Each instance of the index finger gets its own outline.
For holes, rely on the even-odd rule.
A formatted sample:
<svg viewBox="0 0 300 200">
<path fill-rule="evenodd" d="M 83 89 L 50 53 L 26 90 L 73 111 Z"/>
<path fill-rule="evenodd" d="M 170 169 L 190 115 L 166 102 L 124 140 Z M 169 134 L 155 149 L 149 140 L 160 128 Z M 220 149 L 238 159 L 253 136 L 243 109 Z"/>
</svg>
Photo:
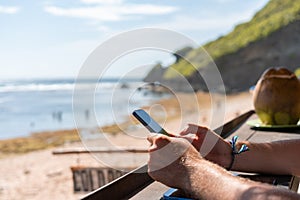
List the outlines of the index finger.
<svg viewBox="0 0 300 200">
<path fill-rule="evenodd" d="M 188 127 L 179 133 L 182 136 L 190 134 L 204 134 L 208 132 L 206 131 L 210 130 L 206 127 L 194 124 L 188 124 Z"/>
</svg>

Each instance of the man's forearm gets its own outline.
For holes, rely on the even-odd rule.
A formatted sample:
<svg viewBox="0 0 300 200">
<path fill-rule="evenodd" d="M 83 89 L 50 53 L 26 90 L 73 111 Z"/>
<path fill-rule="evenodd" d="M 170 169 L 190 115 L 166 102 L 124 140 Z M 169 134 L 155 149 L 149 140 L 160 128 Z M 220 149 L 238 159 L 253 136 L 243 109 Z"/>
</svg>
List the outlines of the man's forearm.
<svg viewBox="0 0 300 200">
<path fill-rule="evenodd" d="M 287 174 L 300 175 L 300 155 L 299 157 L 300 149 L 300 140 L 284 140 L 286 141 L 281 141 L 269 143 L 255 143 L 243 142 L 249 147 L 250 151 L 237 155 L 232 169 L 235 170 L 251 172 L 257 172 L 279 174 Z M 239 142 L 238 145 L 242 145 Z"/>
<path fill-rule="evenodd" d="M 300 198 L 297 194 L 286 189 L 275 187 L 265 184 L 255 182 L 245 179 L 233 176 L 225 170 L 217 165 L 203 160 L 196 164 L 190 172 L 189 176 L 190 183 L 183 188 L 187 193 L 191 194 L 193 198 L 200 199 L 222 199 L 224 200 L 245 199 L 249 200 L 254 199 L 300 199 Z"/>
<path fill-rule="evenodd" d="M 188 175 L 189 175 L 190 184 L 182 188 L 186 193 L 191 195 L 194 199 L 222 199 L 224 200 L 229 199 L 231 200 L 238 196 L 236 195 L 241 193 L 247 188 L 239 184 L 238 178 L 234 177 L 227 171 L 217 165 L 212 163 L 208 161 L 203 161 L 198 162 L 192 169 Z"/>
</svg>

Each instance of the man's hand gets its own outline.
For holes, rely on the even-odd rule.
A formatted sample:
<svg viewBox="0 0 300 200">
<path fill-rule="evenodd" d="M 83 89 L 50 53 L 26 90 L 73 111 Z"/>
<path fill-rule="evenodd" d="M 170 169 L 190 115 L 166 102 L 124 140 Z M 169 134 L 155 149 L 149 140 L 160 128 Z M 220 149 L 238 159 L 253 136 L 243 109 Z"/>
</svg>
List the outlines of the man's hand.
<svg viewBox="0 0 300 200">
<path fill-rule="evenodd" d="M 157 134 L 153 134 L 148 137 L 148 140 L 151 144 L 149 151 L 150 156 L 148 164 L 149 171 L 148 172 L 153 179 L 163 183 L 171 187 L 184 189 L 192 187 L 189 184 L 190 176 L 193 175 L 193 166 L 203 160 L 199 153 L 187 140 L 182 138 L 168 137 L 163 135 Z"/>
<path fill-rule="evenodd" d="M 180 134 L 180 137 L 182 137 L 190 141 L 195 148 L 200 152 L 202 156 L 211 161 L 218 164 L 223 167 L 228 168 L 230 164 L 231 160 L 231 152 L 232 152 L 230 143 L 221 138 L 220 136 L 211 130 L 206 127 L 204 127 L 192 124 L 189 124 L 187 128 L 183 130 Z"/>
</svg>

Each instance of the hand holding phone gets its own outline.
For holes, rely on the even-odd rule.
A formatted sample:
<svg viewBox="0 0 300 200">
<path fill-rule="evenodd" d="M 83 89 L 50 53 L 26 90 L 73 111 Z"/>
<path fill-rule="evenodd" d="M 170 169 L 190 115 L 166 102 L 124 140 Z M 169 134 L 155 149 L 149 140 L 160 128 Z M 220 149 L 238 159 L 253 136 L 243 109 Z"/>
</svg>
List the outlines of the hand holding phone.
<svg viewBox="0 0 300 200">
<path fill-rule="evenodd" d="M 141 109 L 137 110 L 136 110 L 132 113 L 134 117 L 142 123 L 150 132 L 154 132 L 163 134 L 169 136 L 171 136 L 152 118 L 143 110 Z M 192 199 L 180 197 L 174 196 L 173 196 L 177 189 L 172 188 L 165 192 L 162 199 L 165 200 L 190 200 Z"/>
</svg>

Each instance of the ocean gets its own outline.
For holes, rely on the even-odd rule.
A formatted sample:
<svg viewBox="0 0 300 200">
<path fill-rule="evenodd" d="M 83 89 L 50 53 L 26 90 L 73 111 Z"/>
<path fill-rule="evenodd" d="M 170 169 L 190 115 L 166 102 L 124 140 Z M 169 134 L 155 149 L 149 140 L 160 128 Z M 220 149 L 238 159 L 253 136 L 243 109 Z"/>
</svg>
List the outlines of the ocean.
<svg viewBox="0 0 300 200">
<path fill-rule="evenodd" d="M 116 118 L 118 123 L 125 119 L 133 110 L 142 106 L 148 105 L 157 100 L 166 97 L 166 95 L 156 94 L 143 90 L 138 89 L 146 85 L 141 80 L 133 79 L 127 79 L 120 82 L 116 79 L 103 79 L 100 83 L 95 80 L 81 80 L 76 82 L 72 79 L 41 79 L 37 80 L 20 80 L 0 81 L 0 139 L 4 139 L 27 136 L 31 133 L 36 132 L 76 128 L 76 124 L 74 118 L 75 115 L 82 120 L 79 128 L 89 128 L 116 123 Z M 77 83 L 76 92 L 80 94 L 80 99 L 76 101 L 76 109 L 73 109 L 73 92 L 75 84 Z M 87 94 L 96 82 L 98 85 L 94 93 L 95 103 L 91 105 L 91 96 Z M 96 120 L 91 116 L 96 115 Z"/>
</svg>

